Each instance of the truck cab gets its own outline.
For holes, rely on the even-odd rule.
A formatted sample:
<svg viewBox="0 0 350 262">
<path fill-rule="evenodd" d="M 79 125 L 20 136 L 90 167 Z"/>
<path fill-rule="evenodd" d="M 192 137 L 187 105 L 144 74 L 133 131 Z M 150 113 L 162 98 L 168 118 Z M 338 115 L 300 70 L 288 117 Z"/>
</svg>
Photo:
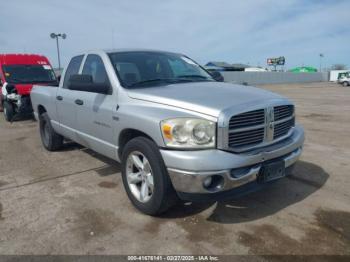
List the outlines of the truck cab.
<svg viewBox="0 0 350 262">
<path fill-rule="evenodd" d="M 30 99 L 30 93 L 34 84 L 39 85 L 55 85 L 57 81 L 55 74 L 51 66 L 49 61 L 45 56 L 32 54 L 0 54 L 0 110 L 4 112 L 5 119 L 8 121 L 12 121 L 18 116 L 31 114 L 33 112 Z"/>
</svg>

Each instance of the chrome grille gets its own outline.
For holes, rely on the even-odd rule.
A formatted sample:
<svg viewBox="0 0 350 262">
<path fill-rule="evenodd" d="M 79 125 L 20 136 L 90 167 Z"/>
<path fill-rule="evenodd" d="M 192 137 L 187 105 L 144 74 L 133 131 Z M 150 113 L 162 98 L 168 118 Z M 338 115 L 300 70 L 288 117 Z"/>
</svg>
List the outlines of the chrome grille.
<svg viewBox="0 0 350 262">
<path fill-rule="evenodd" d="M 264 135 L 265 129 L 265 127 L 252 130 L 236 132 L 230 133 L 229 138 L 229 147 L 234 147 L 251 146 L 257 144 L 262 143 L 264 139 Z"/>
<path fill-rule="evenodd" d="M 239 114 L 231 117 L 229 121 L 227 146 L 233 150 L 240 151 L 247 150 L 259 146 L 263 146 L 274 142 L 275 141 L 282 139 L 289 134 L 290 129 L 295 125 L 294 114 L 294 105 L 282 105 L 278 106 L 263 109 L 259 109 Z"/>
<path fill-rule="evenodd" d="M 294 106 L 292 105 L 281 105 L 283 106 L 278 106 L 274 107 L 274 121 L 276 121 L 293 116 L 294 112 Z"/>
<path fill-rule="evenodd" d="M 291 119 L 280 123 L 275 125 L 274 130 L 274 134 L 273 138 L 276 139 L 281 137 L 287 135 L 290 129 L 295 125 L 295 121 L 294 117 Z"/>
<path fill-rule="evenodd" d="M 239 114 L 232 117 L 229 122 L 229 142 L 228 140 L 229 147 L 236 148 L 242 147 L 251 146 L 262 143 L 264 139 L 265 129 L 264 125 L 265 121 L 265 109 L 259 109 L 257 110 L 251 111 Z"/>
<path fill-rule="evenodd" d="M 244 113 L 234 116 L 230 119 L 229 126 L 230 129 L 233 129 L 246 127 L 251 126 L 262 124 L 264 124 L 265 120 L 265 110 L 263 109 L 258 109 L 260 110 L 256 110 Z"/>
</svg>

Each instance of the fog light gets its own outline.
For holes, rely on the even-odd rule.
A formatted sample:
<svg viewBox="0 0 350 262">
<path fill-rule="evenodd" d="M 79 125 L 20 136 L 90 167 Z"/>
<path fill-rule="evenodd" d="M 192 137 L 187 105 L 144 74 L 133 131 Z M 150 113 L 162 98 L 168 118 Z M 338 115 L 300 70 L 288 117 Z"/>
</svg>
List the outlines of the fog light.
<svg viewBox="0 0 350 262">
<path fill-rule="evenodd" d="M 210 176 L 206 178 L 203 182 L 204 187 L 207 188 L 209 187 L 212 182 L 212 177 Z"/>
<path fill-rule="evenodd" d="M 209 191 L 215 192 L 218 191 L 222 190 L 224 186 L 224 178 L 220 175 L 213 175 L 205 178 L 203 182 L 203 187 Z"/>
</svg>

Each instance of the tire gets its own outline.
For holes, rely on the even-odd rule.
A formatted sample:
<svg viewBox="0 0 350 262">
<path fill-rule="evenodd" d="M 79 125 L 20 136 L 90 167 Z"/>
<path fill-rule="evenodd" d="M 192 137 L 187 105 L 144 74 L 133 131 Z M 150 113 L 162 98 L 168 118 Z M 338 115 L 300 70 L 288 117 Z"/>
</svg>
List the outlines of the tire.
<svg viewBox="0 0 350 262">
<path fill-rule="evenodd" d="M 11 122 L 15 114 L 14 107 L 10 102 L 6 101 L 5 100 L 3 105 L 4 109 L 4 116 L 6 121 Z"/>
<path fill-rule="evenodd" d="M 50 119 L 47 113 L 44 113 L 39 116 L 39 123 L 41 140 L 44 147 L 49 151 L 56 151 L 63 147 L 63 136 L 60 135 L 55 132 L 51 124 Z"/>
<path fill-rule="evenodd" d="M 0 112 L 3 112 L 3 105 L 4 101 L 1 93 L 1 89 L 0 92 Z"/>
<path fill-rule="evenodd" d="M 177 203 L 178 199 L 177 195 L 173 187 L 163 160 L 156 144 L 152 141 L 144 137 L 137 137 L 128 142 L 125 147 L 122 154 L 122 176 L 124 187 L 129 198 L 133 205 L 139 210 L 145 214 L 154 216 L 162 213 Z M 136 168 L 132 159 L 136 156 L 143 160 L 142 161 L 143 166 L 145 171 L 147 165 L 145 162 L 149 164 L 147 173 L 151 174 L 153 189 L 144 181 L 148 181 L 147 175 L 143 175 L 142 181 L 139 177 L 136 184 L 130 183 L 130 178 L 133 173 L 130 171 Z M 147 184 L 147 191 L 150 195 L 143 198 L 142 202 L 141 190 L 144 183 Z M 137 197 L 138 188 L 141 194 Z M 140 169 L 132 172 L 139 173 Z"/>
<path fill-rule="evenodd" d="M 349 82 L 345 81 L 344 83 L 343 81 L 343 86 L 345 87 L 349 86 Z"/>
</svg>

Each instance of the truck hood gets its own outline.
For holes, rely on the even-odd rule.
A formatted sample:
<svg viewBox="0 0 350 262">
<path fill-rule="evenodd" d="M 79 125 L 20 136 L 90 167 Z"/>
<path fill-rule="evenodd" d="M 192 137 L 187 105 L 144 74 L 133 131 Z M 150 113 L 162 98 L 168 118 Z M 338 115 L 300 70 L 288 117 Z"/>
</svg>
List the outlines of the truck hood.
<svg viewBox="0 0 350 262">
<path fill-rule="evenodd" d="M 151 87 L 128 90 L 128 94 L 130 98 L 141 100 L 172 106 L 189 110 L 216 117 L 218 117 L 221 111 L 237 106 L 245 105 L 244 110 L 250 110 L 247 108 L 263 104 L 267 104 L 269 100 L 284 99 L 282 96 L 259 88 L 234 84 L 217 82 L 191 82 L 187 83 L 171 84 L 165 86 Z"/>
<path fill-rule="evenodd" d="M 16 89 L 18 94 L 21 95 L 30 95 L 30 93 L 34 85 L 45 86 L 49 85 L 47 84 L 49 83 L 37 83 L 39 84 L 33 83 L 28 84 L 24 83 L 19 83 L 21 84 L 11 84 L 14 85 Z"/>
<path fill-rule="evenodd" d="M 16 89 L 18 94 L 23 95 L 29 95 L 33 86 L 33 84 L 14 84 L 14 85 Z"/>
</svg>

